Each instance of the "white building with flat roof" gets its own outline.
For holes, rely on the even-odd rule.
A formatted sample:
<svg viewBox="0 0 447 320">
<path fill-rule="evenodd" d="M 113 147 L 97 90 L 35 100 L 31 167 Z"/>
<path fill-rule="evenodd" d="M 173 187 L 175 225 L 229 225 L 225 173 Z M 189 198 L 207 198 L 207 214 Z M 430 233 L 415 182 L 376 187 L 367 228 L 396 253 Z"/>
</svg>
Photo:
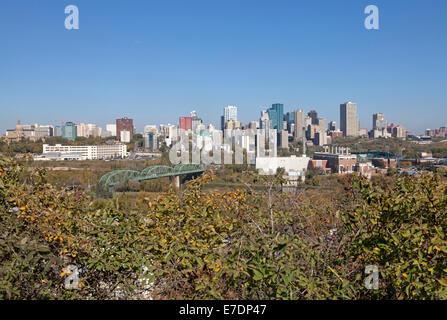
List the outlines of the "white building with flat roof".
<svg viewBox="0 0 447 320">
<path fill-rule="evenodd" d="M 120 133 L 120 138 L 121 138 L 120 140 L 121 142 L 130 143 L 131 139 L 130 131 L 124 130 L 123 129 Z"/>
<path fill-rule="evenodd" d="M 43 156 L 49 154 L 60 153 L 62 157 L 65 154 L 75 154 L 79 155 L 79 159 L 84 160 L 111 159 L 109 158 L 123 158 L 127 157 L 127 146 L 124 144 L 98 145 L 99 146 L 65 146 L 57 143 L 54 147 L 47 144 L 43 144 Z"/>
<path fill-rule="evenodd" d="M 307 170 L 310 158 L 305 156 L 296 157 L 295 155 L 290 157 L 256 157 L 256 169 L 258 169 L 260 174 L 269 175 L 276 174 L 277 168 L 284 168 L 286 173 L 289 175 L 298 176 L 304 176 Z"/>
</svg>

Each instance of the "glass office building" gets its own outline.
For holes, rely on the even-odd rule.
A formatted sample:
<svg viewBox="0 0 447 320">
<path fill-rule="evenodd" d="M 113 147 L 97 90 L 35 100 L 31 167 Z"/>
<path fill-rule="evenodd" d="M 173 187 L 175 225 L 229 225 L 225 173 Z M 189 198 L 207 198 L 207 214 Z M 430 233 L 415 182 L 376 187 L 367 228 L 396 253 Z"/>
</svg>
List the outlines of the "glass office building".
<svg viewBox="0 0 447 320">
<path fill-rule="evenodd" d="M 62 128 L 62 137 L 67 139 L 73 141 L 76 139 L 77 135 L 77 130 L 76 125 L 72 122 L 66 122 L 64 126 Z"/>
<path fill-rule="evenodd" d="M 283 104 L 273 104 L 271 108 L 267 110 L 269 117 L 269 118 L 272 122 L 272 129 L 277 129 L 278 132 L 283 130 L 283 123 L 284 119 L 283 108 Z"/>
</svg>

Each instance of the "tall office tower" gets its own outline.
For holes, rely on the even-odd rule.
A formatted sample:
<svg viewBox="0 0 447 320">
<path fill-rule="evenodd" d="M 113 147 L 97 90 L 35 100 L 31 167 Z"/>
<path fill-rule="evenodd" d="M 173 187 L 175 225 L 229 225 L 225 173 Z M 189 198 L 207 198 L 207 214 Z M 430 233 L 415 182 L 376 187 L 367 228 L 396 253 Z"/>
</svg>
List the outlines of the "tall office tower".
<svg viewBox="0 0 447 320">
<path fill-rule="evenodd" d="M 325 118 L 317 118 L 317 122 L 316 125 L 318 125 L 318 131 L 325 132 L 326 132 L 327 128 L 326 125 L 327 127 L 327 122 Z"/>
<path fill-rule="evenodd" d="M 378 113 L 377 114 L 373 114 L 373 122 L 372 137 L 374 138 L 378 138 L 382 137 L 386 138 L 388 136 L 387 127 L 387 122 L 383 113 Z"/>
<path fill-rule="evenodd" d="M 116 119 L 116 136 L 118 140 L 123 142 L 121 139 L 122 135 L 121 134 L 122 131 L 128 131 L 130 135 L 125 134 L 122 139 L 128 140 L 130 140 L 129 141 L 133 139 L 133 133 L 134 129 L 133 124 L 133 119 L 130 119 L 126 117 L 120 119 Z"/>
<path fill-rule="evenodd" d="M 277 132 L 277 143 L 278 147 L 284 149 L 288 149 L 288 133 L 286 130 L 282 130 L 284 131 Z"/>
<path fill-rule="evenodd" d="M 340 105 L 340 128 L 343 133 L 343 135 L 347 137 L 352 136 L 350 137 L 355 137 L 359 136 L 359 119 L 356 113 L 356 104 L 351 102 L 347 102 Z"/>
<path fill-rule="evenodd" d="M 295 126 L 294 135 L 294 139 L 295 141 L 299 141 L 303 138 L 305 134 L 304 133 L 306 127 L 305 118 L 305 114 L 304 110 L 299 109 L 301 110 L 295 110 L 294 113 L 294 122 Z"/>
<path fill-rule="evenodd" d="M 224 112 L 222 117 L 221 118 L 221 129 L 224 130 L 225 128 L 225 124 L 230 120 L 238 121 L 237 120 L 237 107 L 235 106 L 228 106 L 224 108 Z"/>
<path fill-rule="evenodd" d="M 158 138 L 157 134 L 151 131 L 147 132 L 146 131 L 143 135 L 143 147 L 145 150 L 146 151 L 153 151 L 158 150 Z"/>
<path fill-rule="evenodd" d="M 202 123 L 202 119 L 197 116 L 197 112 L 195 111 L 193 111 L 190 113 L 191 117 L 191 128 L 193 132 L 196 132 L 198 128 Z"/>
<path fill-rule="evenodd" d="M 259 129 L 263 129 L 267 130 L 272 128 L 272 122 L 267 111 L 261 111 L 261 116 L 259 121 L 260 125 Z"/>
<path fill-rule="evenodd" d="M 193 129 L 192 128 L 192 118 L 190 117 L 180 117 L 179 121 L 179 125 L 180 129 L 185 131 Z"/>
<path fill-rule="evenodd" d="M 308 115 L 311 119 L 311 124 L 316 124 L 314 125 L 318 124 L 318 113 L 314 110 L 310 110 L 312 111 L 308 112 Z"/>
<path fill-rule="evenodd" d="M 59 126 L 55 126 L 54 131 L 54 136 L 58 136 L 56 137 L 62 136 L 62 128 Z"/>
<path fill-rule="evenodd" d="M 328 130 L 331 131 L 335 131 L 337 130 L 337 126 L 335 121 L 331 121 L 330 123 L 329 121 Z"/>
<path fill-rule="evenodd" d="M 387 122 L 385 117 L 384 114 L 380 113 L 376 113 L 378 114 L 373 114 L 373 130 L 386 130 L 387 128 Z"/>
<path fill-rule="evenodd" d="M 295 113 L 293 112 L 287 112 L 285 115 L 284 120 L 286 121 L 287 125 L 287 130 L 289 133 L 293 133 L 292 128 L 293 127 L 292 124 L 294 124 L 295 120 Z"/>
<path fill-rule="evenodd" d="M 269 117 L 269 118 L 272 122 L 272 129 L 277 129 L 278 132 L 283 130 L 283 120 L 284 116 L 283 111 L 283 104 L 272 104 L 272 107 L 267 110 Z"/>
<path fill-rule="evenodd" d="M 67 122 L 63 125 L 62 130 L 62 137 L 67 139 L 73 141 L 76 139 L 77 135 L 77 130 L 76 125 L 72 122 Z"/>
</svg>

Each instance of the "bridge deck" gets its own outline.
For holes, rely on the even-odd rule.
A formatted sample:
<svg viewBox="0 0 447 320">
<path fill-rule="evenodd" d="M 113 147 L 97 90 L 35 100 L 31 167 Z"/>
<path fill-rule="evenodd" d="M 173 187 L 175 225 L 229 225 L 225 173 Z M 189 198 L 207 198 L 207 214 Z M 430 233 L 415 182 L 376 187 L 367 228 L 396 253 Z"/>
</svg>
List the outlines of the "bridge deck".
<svg viewBox="0 0 447 320">
<path fill-rule="evenodd" d="M 127 181 L 140 181 L 156 179 L 166 177 L 171 177 L 190 174 L 203 173 L 204 169 L 198 164 L 180 164 L 174 167 L 164 166 L 151 166 L 144 169 L 141 172 L 133 170 L 117 170 L 110 172 L 106 174 L 101 177 L 98 183 L 99 186 L 108 187 Z"/>
</svg>

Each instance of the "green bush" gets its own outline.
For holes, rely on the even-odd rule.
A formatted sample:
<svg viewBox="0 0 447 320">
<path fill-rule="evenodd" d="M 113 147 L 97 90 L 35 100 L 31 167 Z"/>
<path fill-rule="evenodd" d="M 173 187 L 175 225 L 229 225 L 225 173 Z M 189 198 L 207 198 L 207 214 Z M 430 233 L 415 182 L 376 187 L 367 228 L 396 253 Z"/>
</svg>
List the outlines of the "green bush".
<svg viewBox="0 0 447 320">
<path fill-rule="evenodd" d="M 0 299 L 129 299 L 133 298 L 188 299 L 447 299 L 447 244 L 446 233 L 447 183 L 438 175 L 394 177 L 369 181 L 354 175 L 337 178 L 338 184 L 345 183 L 345 191 L 339 193 L 335 187 L 328 196 L 319 191 L 295 194 L 279 192 L 282 181 L 282 171 L 275 176 L 257 176 L 256 185 L 247 184 L 246 189 L 227 192 L 207 191 L 203 188 L 215 176 L 211 172 L 187 183 L 183 191 L 174 190 L 155 196 L 140 191 L 135 200 L 126 194 L 92 201 L 81 189 L 65 190 L 48 183 L 45 170 L 38 169 L 31 171 L 0 154 Z M 377 265 L 380 272 L 379 290 L 367 290 L 364 285 L 366 265 Z M 65 282 L 70 275 L 69 264 L 81 269 L 79 286 L 74 290 L 65 289 Z M 260 182 L 266 187 L 259 190 L 255 188 Z"/>
</svg>

